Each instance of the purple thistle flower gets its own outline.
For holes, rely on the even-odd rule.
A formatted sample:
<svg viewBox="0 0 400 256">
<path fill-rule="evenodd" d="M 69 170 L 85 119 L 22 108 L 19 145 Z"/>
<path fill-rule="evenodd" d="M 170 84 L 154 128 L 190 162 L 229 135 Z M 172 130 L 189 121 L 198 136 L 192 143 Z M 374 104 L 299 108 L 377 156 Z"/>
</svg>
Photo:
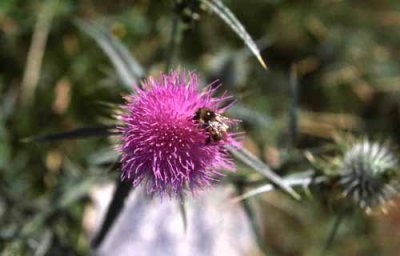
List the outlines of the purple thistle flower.
<svg viewBox="0 0 400 256">
<path fill-rule="evenodd" d="M 193 194 L 198 189 L 204 188 L 217 178 L 222 175 L 218 170 L 223 169 L 234 171 L 234 165 L 226 150 L 224 145 L 238 145 L 229 131 L 224 131 L 221 137 L 216 140 L 211 140 L 212 136 L 211 131 L 205 126 L 200 124 L 195 118 L 196 113 L 199 109 L 207 108 L 218 115 L 229 107 L 220 107 L 223 101 L 230 98 L 229 96 L 213 97 L 215 90 L 209 86 L 203 91 L 198 90 L 198 76 L 193 72 L 184 72 L 180 73 L 175 71 L 167 75 L 163 74 L 157 79 L 151 77 L 142 83 L 144 89 L 136 88 L 137 93 L 127 97 L 127 103 L 122 107 L 124 112 L 118 116 L 123 124 L 118 128 L 122 135 L 121 142 L 118 148 L 122 155 L 121 160 L 121 179 L 130 180 L 134 188 L 144 181 L 148 193 L 166 194 L 176 196 L 180 195 L 184 189 L 189 189 Z M 226 119 L 230 124 L 235 121 Z"/>
</svg>

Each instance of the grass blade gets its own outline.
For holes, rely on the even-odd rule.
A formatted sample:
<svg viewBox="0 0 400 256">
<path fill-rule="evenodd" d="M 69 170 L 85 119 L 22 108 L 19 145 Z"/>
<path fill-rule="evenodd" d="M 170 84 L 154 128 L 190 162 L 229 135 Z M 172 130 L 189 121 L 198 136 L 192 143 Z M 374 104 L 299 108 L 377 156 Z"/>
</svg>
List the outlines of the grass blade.
<svg viewBox="0 0 400 256">
<path fill-rule="evenodd" d="M 245 43 L 258 60 L 264 69 L 268 69 L 264 61 L 256 44 L 239 20 L 236 17 L 220 0 L 201 0 L 208 8 L 222 19 Z"/>
<path fill-rule="evenodd" d="M 34 27 L 34 30 L 27 58 L 24 72 L 21 84 L 21 102 L 26 106 L 31 105 L 34 99 L 35 92 L 39 82 L 42 64 L 44 55 L 46 48 L 48 36 L 50 32 L 52 21 L 55 14 L 56 1 L 43 1 L 41 9 L 38 15 L 38 18 Z"/>
<path fill-rule="evenodd" d="M 133 84 L 137 84 L 143 78 L 145 73 L 143 68 L 132 56 L 128 49 L 116 38 L 111 34 L 102 26 L 98 24 L 81 20 L 76 20 L 77 26 L 84 32 L 93 38 L 108 57 L 112 63 L 117 73 L 120 80 L 129 90 L 133 89 Z"/>
<path fill-rule="evenodd" d="M 289 87 L 290 98 L 289 115 L 289 141 L 290 139 L 289 146 L 291 148 L 295 148 L 298 137 L 298 99 L 299 95 L 298 86 L 299 88 L 298 83 L 297 68 L 296 64 L 292 64 L 290 68 Z"/>
</svg>

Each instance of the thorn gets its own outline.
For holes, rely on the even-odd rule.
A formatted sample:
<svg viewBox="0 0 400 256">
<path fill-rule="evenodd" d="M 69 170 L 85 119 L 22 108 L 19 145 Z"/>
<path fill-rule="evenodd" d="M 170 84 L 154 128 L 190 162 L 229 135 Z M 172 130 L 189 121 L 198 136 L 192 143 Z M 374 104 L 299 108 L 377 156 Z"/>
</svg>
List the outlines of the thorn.
<svg viewBox="0 0 400 256">
<path fill-rule="evenodd" d="M 263 57 L 259 56 L 257 58 L 260 63 L 265 70 L 269 70 L 266 64 L 262 58 Z"/>
<path fill-rule="evenodd" d="M 296 200 L 300 200 L 301 198 L 301 196 L 291 188 L 287 188 L 286 191 L 287 192 Z"/>
<path fill-rule="evenodd" d="M 243 195 L 238 195 L 240 196 L 237 196 L 233 198 L 230 200 L 232 204 L 234 204 L 238 203 L 243 200 L 247 198 Z"/>
</svg>

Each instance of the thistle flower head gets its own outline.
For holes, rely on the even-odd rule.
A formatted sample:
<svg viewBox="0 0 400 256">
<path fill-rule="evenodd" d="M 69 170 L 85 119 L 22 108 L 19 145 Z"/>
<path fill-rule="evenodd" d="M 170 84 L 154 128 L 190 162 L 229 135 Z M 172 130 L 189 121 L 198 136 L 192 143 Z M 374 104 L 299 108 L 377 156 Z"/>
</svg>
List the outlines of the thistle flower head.
<svg viewBox="0 0 400 256">
<path fill-rule="evenodd" d="M 387 145 L 371 142 L 364 140 L 353 145 L 345 152 L 340 169 L 340 178 L 339 183 L 342 187 L 344 196 L 351 199 L 358 205 L 365 210 L 369 210 L 375 206 L 381 205 L 388 200 L 398 192 L 398 179 L 399 170 L 397 169 L 397 160 L 395 156 L 390 150 Z"/>
<path fill-rule="evenodd" d="M 204 90 L 198 90 L 198 76 L 193 72 L 172 72 L 168 74 L 162 74 L 158 79 L 151 77 L 142 83 L 142 89 L 136 87 L 137 93 L 126 97 L 127 102 L 122 108 L 122 114 L 118 115 L 123 124 L 118 128 L 121 133 L 121 141 L 118 149 L 121 153 L 121 175 L 122 179 L 130 180 L 135 188 L 141 183 L 145 183 L 148 193 L 178 195 L 186 188 L 193 192 L 208 185 L 219 176 L 221 176 L 220 169 L 234 170 L 234 166 L 225 149 L 226 144 L 235 144 L 231 132 L 223 130 L 217 140 L 211 138 L 214 129 L 206 124 L 201 125 L 194 118 L 198 109 L 208 109 L 219 116 L 227 107 L 222 108 L 220 103 L 230 97 L 213 97 L 215 90 L 209 86 Z"/>
</svg>

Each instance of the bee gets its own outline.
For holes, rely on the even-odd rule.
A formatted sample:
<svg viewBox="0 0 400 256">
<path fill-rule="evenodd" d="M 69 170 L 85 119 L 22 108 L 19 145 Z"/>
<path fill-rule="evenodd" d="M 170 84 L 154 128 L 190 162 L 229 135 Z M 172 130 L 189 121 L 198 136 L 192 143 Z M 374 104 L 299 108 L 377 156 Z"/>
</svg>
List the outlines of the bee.
<svg viewBox="0 0 400 256">
<path fill-rule="evenodd" d="M 208 132 L 209 136 L 206 140 L 206 143 L 209 143 L 219 141 L 225 136 L 229 127 L 227 123 L 230 119 L 217 113 L 206 107 L 202 107 L 197 110 L 194 115 L 193 119 L 199 126 L 199 127 L 204 129 Z"/>
</svg>

